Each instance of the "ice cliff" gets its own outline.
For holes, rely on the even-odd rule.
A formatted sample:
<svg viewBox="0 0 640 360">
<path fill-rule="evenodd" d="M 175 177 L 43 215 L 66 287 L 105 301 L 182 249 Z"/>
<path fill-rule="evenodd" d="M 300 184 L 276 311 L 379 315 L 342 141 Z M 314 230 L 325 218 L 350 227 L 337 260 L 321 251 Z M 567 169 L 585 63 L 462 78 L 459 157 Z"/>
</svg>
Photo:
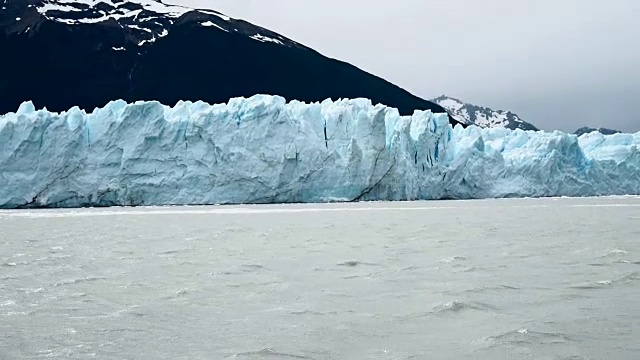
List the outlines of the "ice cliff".
<svg viewBox="0 0 640 360">
<path fill-rule="evenodd" d="M 249 99 L 237 98 L 226 104 L 211 105 L 201 102 L 181 102 L 170 108 L 155 102 L 139 102 L 131 105 L 118 100 L 88 114 L 77 108 L 59 114 L 35 109 L 33 103 L 23 103 L 17 112 L 0 116 L 0 208 L 85 206 L 305 202 L 368 200 L 459 199 L 498 197 L 580 196 L 626 194 L 640 194 L 640 133 L 607 135 L 592 133 L 579 137 L 559 132 L 550 133 L 516 130 L 451 127 L 445 114 L 417 111 L 413 116 L 401 117 L 396 110 L 361 99 L 307 104 L 271 96 L 255 96 Z"/>
</svg>

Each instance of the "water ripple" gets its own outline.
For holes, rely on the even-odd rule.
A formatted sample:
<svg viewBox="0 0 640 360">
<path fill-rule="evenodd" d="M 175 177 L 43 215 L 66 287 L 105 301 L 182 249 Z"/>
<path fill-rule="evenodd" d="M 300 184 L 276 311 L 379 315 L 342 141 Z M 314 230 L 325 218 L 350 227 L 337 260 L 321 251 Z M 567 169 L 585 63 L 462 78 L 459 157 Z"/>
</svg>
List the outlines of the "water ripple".
<svg viewBox="0 0 640 360">
<path fill-rule="evenodd" d="M 321 316 L 325 315 L 325 313 L 309 310 L 303 310 L 301 311 L 291 311 L 290 314 L 295 315 L 308 315 Z"/>
<path fill-rule="evenodd" d="M 66 285 L 75 284 L 83 282 L 91 282 L 99 280 L 106 280 L 109 278 L 105 277 L 95 276 L 97 277 L 89 277 L 79 278 L 61 281 L 61 282 L 54 283 L 53 286 L 59 286 Z"/>
<path fill-rule="evenodd" d="M 606 279 L 593 282 L 588 282 L 569 286 L 569 288 L 586 290 L 595 289 L 599 289 L 610 286 L 618 284 L 628 284 L 634 282 L 639 278 L 640 272 L 633 271 L 616 279 Z"/>
<path fill-rule="evenodd" d="M 373 263 L 369 263 L 353 260 L 349 260 L 351 261 L 347 261 L 340 263 L 336 264 L 339 266 L 353 267 L 360 266 L 364 266 L 362 265 L 369 266 L 376 266 L 379 264 Z"/>
<path fill-rule="evenodd" d="M 309 357 L 304 356 L 278 352 L 270 348 L 266 348 L 259 351 L 238 353 L 226 358 L 241 359 L 314 359 Z"/>
<path fill-rule="evenodd" d="M 601 256 L 602 257 L 608 257 L 615 256 L 624 255 L 628 254 L 628 252 L 624 250 L 615 248 L 614 249 L 610 249 L 607 253 Z"/>
<path fill-rule="evenodd" d="M 512 286 L 506 285 L 498 285 L 500 286 L 485 287 L 475 288 L 466 290 L 463 292 L 472 293 L 484 293 L 492 291 L 509 290 L 520 290 L 520 288 Z"/>
<path fill-rule="evenodd" d="M 453 257 L 448 257 L 440 260 L 441 263 L 451 263 L 455 261 L 464 260 L 466 260 L 466 257 L 460 256 L 451 256 Z"/>
<path fill-rule="evenodd" d="M 454 301 L 443 303 L 438 305 L 433 308 L 433 313 L 437 314 L 458 313 L 467 310 L 473 310 L 486 311 L 490 310 L 495 311 L 499 309 L 489 304 L 480 302 L 470 302 Z"/>
<path fill-rule="evenodd" d="M 496 336 L 490 336 L 482 339 L 478 343 L 491 343 L 484 349 L 507 345 L 524 345 L 559 344 L 573 342 L 577 341 L 562 333 L 540 332 L 532 331 L 526 328 L 520 329 L 503 333 Z"/>
</svg>

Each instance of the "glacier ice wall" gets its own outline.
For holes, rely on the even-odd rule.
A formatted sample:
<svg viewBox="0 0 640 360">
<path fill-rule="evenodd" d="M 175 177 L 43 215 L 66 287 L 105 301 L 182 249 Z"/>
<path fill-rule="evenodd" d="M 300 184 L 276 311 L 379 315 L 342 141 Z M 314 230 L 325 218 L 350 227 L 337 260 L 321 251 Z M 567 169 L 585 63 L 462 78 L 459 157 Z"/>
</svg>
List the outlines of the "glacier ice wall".
<svg viewBox="0 0 640 360">
<path fill-rule="evenodd" d="M 372 200 L 458 199 L 505 197 L 579 196 L 627 194 L 640 194 L 640 133 L 604 136 L 598 133 L 576 136 L 558 132 L 548 133 L 516 130 L 451 127 L 445 114 L 417 111 L 413 116 L 401 117 L 396 110 L 361 99 L 306 104 L 294 101 L 287 104 L 281 97 L 259 95 L 248 99 L 236 98 L 225 104 L 210 105 L 202 102 L 181 102 L 171 108 L 156 102 L 126 103 L 118 100 L 88 114 L 77 108 L 59 114 L 35 109 L 32 103 L 24 103 L 17 112 L 0 116 L 0 208 L 141 205 L 306 202 Z"/>
</svg>

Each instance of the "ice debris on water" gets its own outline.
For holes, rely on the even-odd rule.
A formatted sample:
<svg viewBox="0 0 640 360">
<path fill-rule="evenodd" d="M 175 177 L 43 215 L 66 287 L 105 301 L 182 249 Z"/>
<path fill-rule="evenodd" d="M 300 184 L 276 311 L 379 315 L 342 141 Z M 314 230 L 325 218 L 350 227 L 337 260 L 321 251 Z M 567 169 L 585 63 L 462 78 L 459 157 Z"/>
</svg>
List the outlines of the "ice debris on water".
<svg viewBox="0 0 640 360">
<path fill-rule="evenodd" d="M 446 114 L 418 111 L 411 116 L 400 116 L 397 110 L 363 99 L 341 100 L 307 104 L 275 96 L 257 95 L 250 98 L 233 98 L 226 104 L 209 105 L 203 102 L 180 102 L 171 108 L 154 101 L 129 104 L 119 99 L 89 113 L 75 107 L 61 114 L 38 109 L 30 102 L 23 103 L 17 112 L 0 116 L 0 207 L 147 205 L 299 202 L 320 202 L 333 199 L 368 200 L 463 199 L 506 197 L 581 196 L 640 194 L 640 133 L 607 135 L 592 133 L 579 137 L 561 132 L 538 132 L 517 130 L 450 127 Z"/>
</svg>

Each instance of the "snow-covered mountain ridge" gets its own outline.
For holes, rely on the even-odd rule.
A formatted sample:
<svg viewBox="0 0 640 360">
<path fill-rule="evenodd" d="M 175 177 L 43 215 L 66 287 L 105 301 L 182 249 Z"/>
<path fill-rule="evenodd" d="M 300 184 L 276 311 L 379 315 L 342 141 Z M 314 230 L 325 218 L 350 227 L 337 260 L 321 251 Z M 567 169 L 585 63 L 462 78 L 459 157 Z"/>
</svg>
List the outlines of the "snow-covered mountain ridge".
<svg viewBox="0 0 640 360">
<path fill-rule="evenodd" d="M 463 102 L 464 101 L 445 95 L 430 100 L 440 105 L 448 111 L 451 116 L 461 123 L 468 125 L 475 125 L 484 128 L 500 128 L 530 130 L 539 130 L 536 126 L 529 122 L 525 121 L 516 114 L 510 111 L 500 110 L 494 110 L 487 107 L 479 106 Z M 579 136 L 592 132 L 598 132 L 607 135 L 612 135 L 621 131 L 600 127 L 601 128 L 587 127 L 581 127 L 573 133 Z"/>
<path fill-rule="evenodd" d="M 475 125 L 484 128 L 500 128 L 530 130 L 539 130 L 534 125 L 523 120 L 516 114 L 509 111 L 499 110 L 493 110 L 489 108 L 470 104 L 449 96 L 443 95 L 439 97 L 431 100 L 445 108 L 454 118 L 468 125 Z"/>
<path fill-rule="evenodd" d="M 280 35 L 263 28 L 248 23 L 241 20 L 233 19 L 217 11 L 205 9 L 194 9 L 182 6 L 168 5 L 158 0 L 18 0 L 23 2 L 22 6 L 14 5 L 18 9 L 22 8 L 22 13 L 28 16 L 16 17 L 17 31 L 28 31 L 38 24 L 39 19 L 35 16 L 35 12 L 41 15 L 44 19 L 69 25 L 103 24 L 117 26 L 127 33 L 126 41 L 111 48 L 117 51 L 126 51 L 131 44 L 139 46 L 147 45 L 168 34 L 174 24 L 187 15 L 183 20 L 195 20 L 202 26 L 208 27 L 213 26 L 223 31 L 241 34 L 256 41 L 269 42 L 283 46 L 296 47 L 301 45 Z"/>
</svg>

